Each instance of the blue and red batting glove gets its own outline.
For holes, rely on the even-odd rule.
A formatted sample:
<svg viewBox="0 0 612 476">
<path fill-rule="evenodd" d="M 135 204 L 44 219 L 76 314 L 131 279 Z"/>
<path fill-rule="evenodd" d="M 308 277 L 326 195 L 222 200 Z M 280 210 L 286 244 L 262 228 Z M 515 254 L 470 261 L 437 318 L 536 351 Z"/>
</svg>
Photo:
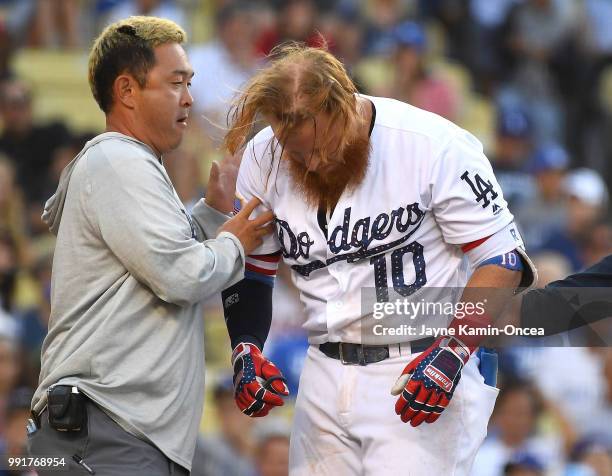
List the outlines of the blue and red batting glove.
<svg viewBox="0 0 612 476">
<path fill-rule="evenodd" d="M 439 339 L 406 366 L 391 391 L 392 395 L 399 395 L 395 408 L 396 414 L 400 415 L 403 422 L 409 422 L 414 428 L 424 422 L 431 423 L 435 422 L 448 405 L 459 382 L 462 369 L 469 359 L 472 350 L 456 338 L 452 337 L 445 337 Z"/>
<path fill-rule="evenodd" d="M 267 415 L 272 408 L 284 404 L 282 397 L 289 395 L 289 391 L 282 373 L 275 365 L 264 357 L 258 347 L 250 343 L 239 343 L 232 353 L 232 363 L 234 370 L 234 395 L 237 405 L 244 414 L 253 417 L 261 417 Z"/>
</svg>

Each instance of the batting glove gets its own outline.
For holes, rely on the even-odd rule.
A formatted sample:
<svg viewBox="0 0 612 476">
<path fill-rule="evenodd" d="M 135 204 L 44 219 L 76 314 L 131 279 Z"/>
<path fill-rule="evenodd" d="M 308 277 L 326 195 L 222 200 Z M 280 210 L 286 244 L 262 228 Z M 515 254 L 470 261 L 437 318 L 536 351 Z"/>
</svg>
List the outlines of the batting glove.
<svg viewBox="0 0 612 476">
<path fill-rule="evenodd" d="M 267 415 L 274 406 L 282 406 L 284 402 L 281 396 L 287 396 L 289 392 L 285 379 L 279 369 L 271 362 L 264 357 L 258 347 L 250 343 L 239 343 L 232 353 L 232 363 L 234 370 L 234 395 L 237 405 L 244 414 L 253 417 L 261 417 Z"/>
<path fill-rule="evenodd" d="M 395 413 L 400 415 L 403 422 L 409 422 L 414 428 L 424 422 L 431 423 L 435 422 L 448 405 L 459 382 L 462 369 L 467 362 L 471 353 L 470 349 L 457 339 L 453 337 L 439 339 L 419 356 L 408 364 L 405 368 L 391 391 L 392 395 L 400 395 L 395 406 Z"/>
</svg>

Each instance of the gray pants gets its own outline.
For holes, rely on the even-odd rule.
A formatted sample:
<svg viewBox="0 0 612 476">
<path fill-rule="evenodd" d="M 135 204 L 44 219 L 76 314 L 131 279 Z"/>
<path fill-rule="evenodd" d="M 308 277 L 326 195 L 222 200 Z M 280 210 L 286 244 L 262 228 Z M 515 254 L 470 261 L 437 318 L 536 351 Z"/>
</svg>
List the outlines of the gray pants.
<svg viewBox="0 0 612 476">
<path fill-rule="evenodd" d="M 40 428 L 28 437 L 28 453 L 34 457 L 65 457 L 66 467 L 47 470 L 38 470 L 38 476 L 55 476 L 68 475 L 80 476 L 91 475 L 84 466 L 76 463 L 72 455 L 78 455 L 87 467 L 94 471 L 96 476 L 188 476 L 190 471 L 171 461 L 156 447 L 132 435 L 124 430 L 93 403 L 87 399 L 87 427 L 77 432 L 60 432 L 50 427 L 46 410 L 40 415 Z"/>
</svg>

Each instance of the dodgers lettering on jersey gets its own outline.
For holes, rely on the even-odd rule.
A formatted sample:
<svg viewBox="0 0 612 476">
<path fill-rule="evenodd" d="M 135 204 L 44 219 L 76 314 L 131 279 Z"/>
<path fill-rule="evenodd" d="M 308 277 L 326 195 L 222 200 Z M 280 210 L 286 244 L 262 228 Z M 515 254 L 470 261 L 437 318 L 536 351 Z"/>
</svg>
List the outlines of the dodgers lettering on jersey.
<svg viewBox="0 0 612 476">
<path fill-rule="evenodd" d="M 307 277 L 314 271 L 343 260 L 352 263 L 383 253 L 409 240 L 412 235 L 418 228 L 425 214 L 416 203 L 395 209 L 389 213 L 381 213 L 372 220 L 370 216 L 361 218 L 355 221 L 353 227 L 349 229 L 351 221 L 351 207 L 345 208 L 342 225 L 335 228 L 331 233 L 327 241 L 328 248 L 334 256 L 325 261 L 315 260 L 306 265 L 293 265 L 292 269 L 301 275 Z M 307 231 L 294 235 L 288 223 L 280 219 L 276 219 L 278 237 L 283 257 L 290 259 L 297 260 L 301 257 L 308 258 L 310 247 L 315 243 L 310 238 Z M 372 242 L 384 242 L 394 229 L 404 235 L 399 239 L 376 246 Z"/>
<path fill-rule="evenodd" d="M 241 165 L 237 185 L 238 193 L 248 200 L 256 195 L 264 203 L 254 214 L 270 208 L 276 216 L 276 234 L 267 238 L 255 254 L 261 255 L 281 251 L 284 262 L 292 268 L 292 278 L 299 291 L 307 316 L 304 326 L 313 345 L 328 341 L 361 342 L 360 321 L 364 316 L 362 309 L 362 290 L 375 289 L 377 301 L 389 301 L 389 289 L 405 297 L 425 286 L 442 287 L 464 287 L 468 278 L 467 267 L 460 246 L 491 235 L 508 225 L 513 219 L 481 145 L 472 135 L 443 118 L 395 100 L 364 96 L 375 104 L 376 117 L 371 136 L 371 150 L 368 169 L 364 180 L 356 189 L 341 196 L 329 220 L 327 236 L 319 226 L 316 209 L 306 204 L 302 196 L 296 192 L 284 161 L 271 155 L 273 135 L 269 127 L 258 133 L 247 147 Z"/>
</svg>

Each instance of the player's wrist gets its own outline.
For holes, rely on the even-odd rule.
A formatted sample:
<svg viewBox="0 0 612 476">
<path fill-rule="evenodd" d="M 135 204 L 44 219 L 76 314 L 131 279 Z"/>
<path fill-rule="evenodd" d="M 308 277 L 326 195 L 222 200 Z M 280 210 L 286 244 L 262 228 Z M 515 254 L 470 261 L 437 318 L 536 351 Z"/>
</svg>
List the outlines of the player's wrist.
<svg viewBox="0 0 612 476">
<path fill-rule="evenodd" d="M 243 357 L 247 355 L 257 354 L 261 354 L 261 350 L 255 345 L 249 342 L 239 342 L 234 348 L 231 357 L 231 365 L 235 366 L 237 361 Z"/>
<path fill-rule="evenodd" d="M 491 316 L 486 312 L 479 314 L 475 312 L 471 314 L 467 314 L 461 318 L 455 317 L 449 325 L 449 330 L 452 330 L 452 335 L 454 339 L 468 349 L 470 354 L 474 352 L 482 343 L 486 338 L 487 334 L 486 330 L 489 329 L 493 322 Z"/>
<path fill-rule="evenodd" d="M 234 350 L 240 345 L 246 345 L 251 346 L 255 348 L 260 352 L 262 352 L 264 347 L 262 342 L 256 337 L 252 335 L 243 334 L 238 336 L 234 339 L 232 339 L 232 349 Z"/>
<path fill-rule="evenodd" d="M 460 339 L 456 337 L 443 337 L 438 340 L 438 347 L 448 351 L 460 361 L 462 367 L 466 364 L 475 349 L 470 347 Z"/>
</svg>

